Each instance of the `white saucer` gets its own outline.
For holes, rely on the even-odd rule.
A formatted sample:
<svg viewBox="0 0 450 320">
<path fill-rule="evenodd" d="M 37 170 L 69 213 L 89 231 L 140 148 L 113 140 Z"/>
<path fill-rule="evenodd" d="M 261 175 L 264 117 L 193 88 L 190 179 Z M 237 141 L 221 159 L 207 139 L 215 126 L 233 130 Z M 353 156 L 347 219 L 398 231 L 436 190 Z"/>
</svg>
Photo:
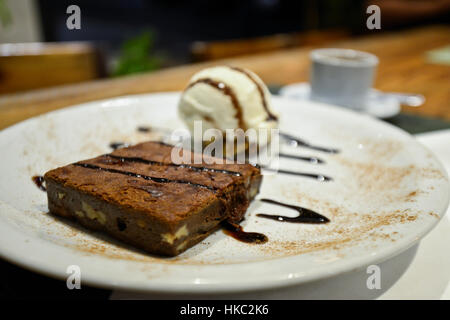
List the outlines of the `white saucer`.
<svg viewBox="0 0 450 320">
<path fill-rule="evenodd" d="M 392 117 L 400 113 L 401 109 L 398 100 L 392 97 L 380 95 L 380 91 L 375 89 L 371 89 L 369 96 L 369 100 L 367 103 L 366 109 L 361 111 L 373 116 L 379 118 L 383 119 Z M 293 98 L 303 100 L 310 100 L 310 85 L 306 81 L 301 83 L 297 83 L 285 86 L 280 89 L 279 95 L 290 98 Z"/>
</svg>

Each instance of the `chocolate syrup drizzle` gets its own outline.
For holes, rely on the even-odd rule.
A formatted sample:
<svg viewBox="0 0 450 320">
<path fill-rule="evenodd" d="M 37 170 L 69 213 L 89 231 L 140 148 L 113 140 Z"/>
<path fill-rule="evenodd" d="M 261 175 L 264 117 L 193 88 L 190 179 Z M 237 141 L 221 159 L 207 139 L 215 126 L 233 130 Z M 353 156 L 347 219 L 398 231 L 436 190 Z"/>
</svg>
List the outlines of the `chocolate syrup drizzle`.
<svg viewBox="0 0 450 320">
<path fill-rule="evenodd" d="M 300 223 L 319 224 L 328 223 L 330 220 L 326 217 L 309 209 L 308 209 L 294 205 L 287 204 L 279 202 L 274 200 L 268 199 L 260 199 L 260 201 L 277 205 L 295 210 L 300 214 L 296 217 L 290 217 L 277 215 L 261 214 L 257 214 L 256 216 L 281 222 Z"/>
<path fill-rule="evenodd" d="M 124 142 L 113 142 L 109 144 L 109 147 L 113 149 L 114 150 L 125 147 L 127 147 L 130 145 Z"/>
<path fill-rule="evenodd" d="M 191 185 L 191 186 L 209 189 L 209 190 L 213 191 L 217 191 L 217 188 L 184 180 L 174 180 L 165 178 L 155 177 L 148 176 L 127 171 L 117 170 L 119 169 L 106 168 L 91 164 L 78 162 L 73 164 L 73 165 L 89 169 L 102 171 L 130 176 L 137 178 L 141 178 L 146 180 L 153 181 L 159 183 L 175 183 Z"/>
<path fill-rule="evenodd" d="M 32 180 L 39 189 L 45 192 L 47 191 L 45 184 L 45 181 L 43 176 L 37 175 L 32 177 Z"/>
<path fill-rule="evenodd" d="M 235 176 L 241 176 L 240 172 L 233 171 L 221 169 L 218 169 L 200 166 L 199 167 L 186 164 L 164 163 L 156 161 L 149 160 L 138 157 L 132 157 L 120 156 L 109 154 L 103 156 L 115 159 L 121 162 L 132 162 L 163 166 L 165 165 L 174 167 L 185 168 L 198 172 L 207 172 L 220 173 L 227 174 Z"/>
<path fill-rule="evenodd" d="M 138 133 L 139 132 L 145 133 L 152 132 L 152 128 L 147 126 L 139 126 L 137 129 Z"/>
<path fill-rule="evenodd" d="M 279 157 L 282 157 L 292 159 L 309 162 L 312 164 L 324 164 L 325 162 L 325 161 L 319 158 L 315 157 L 299 156 L 281 153 L 278 153 Z"/>
<path fill-rule="evenodd" d="M 326 182 L 334 180 L 331 177 L 320 174 L 309 173 L 292 171 L 289 170 L 277 169 L 270 168 L 263 166 L 260 167 L 264 170 L 271 171 L 281 174 L 286 174 L 299 176 L 316 179 L 317 180 L 321 182 Z"/>
<path fill-rule="evenodd" d="M 303 147 L 327 153 L 337 153 L 341 152 L 337 149 L 333 148 L 327 148 L 313 145 L 301 139 L 286 133 L 282 132 L 280 132 L 280 136 L 283 138 L 287 140 L 290 145 Z"/>
<path fill-rule="evenodd" d="M 320 224 L 327 223 L 331 221 L 326 217 L 309 209 L 276 201 L 269 199 L 260 199 L 260 201 L 277 205 L 295 210 L 300 214 L 296 217 L 290 217 L 278 215 L 262 214 L 257 214 L 256 216 L 281 222 L 297 223 Z M 245 232 L 241 226 L 228 220 L 221 223 L 224 228 L 224 233 L 231 236 L 237 240 L 247 243 L 251 243 L 262 244 L 268 241 L 268 237 L 262 233 L 250 232 Z"/>
<path fill-rule="evenodd" d="M 224 228 L 224 233 L 231 236 L 237 240 L 248 243 L 261 244 L 265 243 L 268 241 L 268 237 L 265 235 L 261 233 L 251 232 L 245 232 L 241 226 L 237 224 L 230 221 L 224 221 L 223 220 L 222 225 Z"/>
<path fill-rule="evenodd" d="M 229 96 L 236 112 L 236 117 L 238 121 L 238 126 L 244 130 L 246 130 L 246 126 L 244 121 L 242 112 L 242 108 L 237 97 L 232 88 L 226 85 L 225 83 L 208 78 L 202 78 L 193 82 L 188 85 L 187 89 L 190 88 L 199 83 L 203 83 L 211 86 L 221 91 L 226 95 Z"/>
<path fill-rule="evenodd" d="M 231 69 L 242 73 L 248 77 L 256 86 L 262 100 L 262 103 L 265 110 L 267 114 L 267 119 L 270 120 L 275 121 L 279 118 L 278 117 L 271 113 L 268 107 L 267 101 L 263 88 L 259 82 L 255 79 L 253 75 L 248 72 L 244 69 L 238 67 L 230 66 L 228 67 L 231 68 Z"/>
<path fill-rule="evenodd" d="M 164 165 L 183 168 L 187 168 L 193 171 L 200 172 L 209 172 L 222 173 L 231 175 L 236 176 L 242 176 L 239 172 L 221 169 L 217 169 L 205 167 L 201 166 L 201 167 L 184 164 L 164 163 L 145 159 L 138 157 L 134 157 L 118 156 L 110 154 L 106 154 L 103 156 L 115 159 L 121 162 L 132 162 L 143 163 L 153 165 Z M 274 169 L 263 166 L 255 165 L 259 168 L 269 171 L 273 171 L 282 174 L 286 174 L 299 176 L 308 178 L 312 178 L 322 182 L 330 181 L 334 180 L 330 177 L 325 175 L 312 173 L 298 172 L 288 170 L 278 169 Z M 299 156 L 280 153 L 279 156 L 282 157 L 294 159 L 302 161 L 306 161 L 315 164 L 322 164 L 326 162 L 321 159 L 316 157 Z M 163 142 L 156 141 L 156 142 L 164 145 L 171 146 Z"/>
</svg>

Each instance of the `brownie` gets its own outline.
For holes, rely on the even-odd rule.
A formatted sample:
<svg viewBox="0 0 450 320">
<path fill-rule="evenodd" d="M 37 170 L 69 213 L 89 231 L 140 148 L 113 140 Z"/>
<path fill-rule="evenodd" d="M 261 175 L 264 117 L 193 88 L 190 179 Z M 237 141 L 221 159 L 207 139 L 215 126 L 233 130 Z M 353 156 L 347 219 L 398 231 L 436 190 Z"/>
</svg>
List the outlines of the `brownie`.
<svg viewBox="0 0 450 320">
<path fill-rule="evenodd" d="M 238 222 L 242 219 L 250 202 L 258 192 L 262 177 L 258 168 L 250 164 L 207 164 L 205 158 L 201 164 L 176 164 L 171 161 L 172 146 L 158 142 L 146 142 L 134 146 L 118 149 L 111 153 L 58 168 L 47 172 L 44 177 L 47 189 L 49 210 L 53 214 L 74 219 L 87 228 L 105 232 L 116 238 L 154 254 L 175 256 L 199 242 L 219 228 L 222 221 L 227 220 Z M 195 157 L 195 153 L 185 150 L 190 160 Z"/>
</svg>

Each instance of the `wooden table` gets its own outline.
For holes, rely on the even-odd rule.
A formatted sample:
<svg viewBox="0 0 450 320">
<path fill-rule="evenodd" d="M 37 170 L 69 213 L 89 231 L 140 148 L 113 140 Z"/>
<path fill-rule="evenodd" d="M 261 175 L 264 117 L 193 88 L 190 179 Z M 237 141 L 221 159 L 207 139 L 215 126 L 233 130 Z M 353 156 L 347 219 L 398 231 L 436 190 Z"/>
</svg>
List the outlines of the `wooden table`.
<svg viewBox="0 0 450 320">
<path fill-rule="evenodd" d="M 63 86 L 17 94 L 0 96 L 0 129 L 30 117 L 63 107 L 88 101 L 130 94 L 182 90 L 193 73 L 208 66 L 219 64 L 231 64 L 251 69 L 261 76 L 266 83 L 283 85 L 308 79 L 309 60 L 308 55 L 311 48 L 299 48 L 258 55 L 234 58 L 206 63 L 192 64 L 139 75 L 88 82 L 80 84 Z M 426 104 L 419 108 L 404 107 L 403 111 L 450 120 L 450 66 L 427 63 L 425 53 L 430 50 L 442 47 L 450 44 L 450 26 L 433 26 L 393 33 L 381 33 L 330 44 L 329 46 L 350 48 L 367 51 L 376 54 L 380 60 L 375 88 L 390 91 L 422 93 L 427 99 Z"/>
</svg>

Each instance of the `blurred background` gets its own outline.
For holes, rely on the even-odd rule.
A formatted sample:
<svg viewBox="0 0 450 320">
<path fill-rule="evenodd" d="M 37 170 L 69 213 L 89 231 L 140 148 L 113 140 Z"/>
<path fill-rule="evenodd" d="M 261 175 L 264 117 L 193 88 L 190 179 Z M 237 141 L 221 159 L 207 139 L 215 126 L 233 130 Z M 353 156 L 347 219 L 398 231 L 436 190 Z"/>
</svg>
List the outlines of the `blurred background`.
<svg viewBox="0 0 450 320">
<path fill-rule="evenodd" d="M 299 1 L 277 0 L 235 0 L 219 1 L 197 0 L 186 1 L 176 0 L 130 0 L 126 1 L 102 0 L 91 1 L 39 0 L 0 0 L 0 57 L 0 94 L 107 77 L 112 77 L 156 70 L 188 63 L 214 60 L 304 46 L 324 46 L 337 40 L 425 25 L 449 23 L 450 0 L 391 0 L 365 1 L 345 0 Z M 367 15 L 365 11 L 369 4 L 379 5 L 383 14 L 381 30 L 369 30 L 366 26 Z M 66 25 L 69 15 L 66 11 L 71 4 L 76 4 L 81 10 L 81 28 L 69 30 Z M 29 43 L 14 46 L 13 43 Z"/>
</svg>

